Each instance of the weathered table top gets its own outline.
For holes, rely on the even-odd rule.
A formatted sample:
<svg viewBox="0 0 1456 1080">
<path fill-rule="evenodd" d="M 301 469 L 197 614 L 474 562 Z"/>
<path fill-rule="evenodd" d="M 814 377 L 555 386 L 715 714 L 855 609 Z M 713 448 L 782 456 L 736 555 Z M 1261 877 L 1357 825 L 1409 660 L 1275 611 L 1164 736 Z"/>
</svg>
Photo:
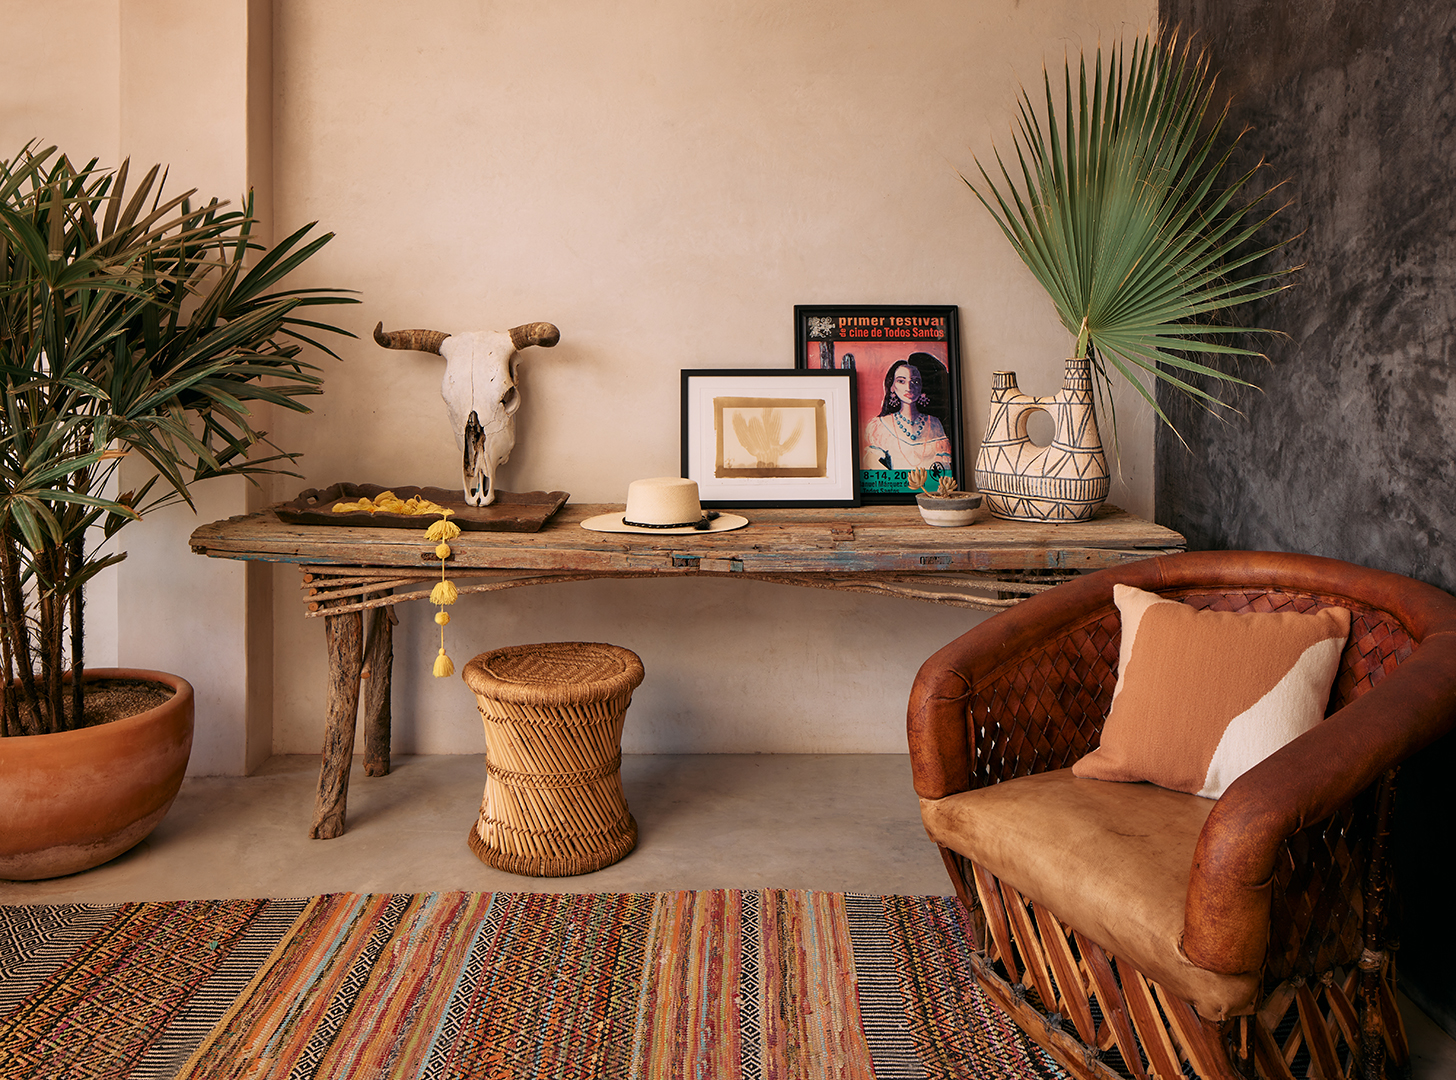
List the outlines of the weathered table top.
<svg viewBox="0 0 1456 1080">
<path fill-rule="evenodd" d="M 736 531 L 679 535 L 591 532 L 580 527 L 580 521 L 621 507 L 567 503 L 538 533 L 466 532 L 451 542 L 449 576 L 466 592 L 587 578 L 721 574 L 801 585 L 886 593 L 986 609 L 1007 606 L 1066 575 L 1183 549 L 1185 539 L 1176 532 L 1107 505 L 1089 522 L 1054 525 L 1000 521 L 981 508 L 975 524 L 960 528 L 927 527 L 914 506 L 813 509 L 787 508 L 745 510 L 751 524 Z M 424 595 L 440 570 L 432 545 L 415 529 L 287 524 L 268 510 L 201 526 L 190 537 L 193 551 L 213 557 L 295 563 L 304 568 L 310 613 L 320 615 L 396 603 Z M 427 588 L 402 593 L 391 591 L 420 583 Z"/>
<path fill-rule="evenodd" d="M 974 525 L 958 528 L 927 527 L 913 505 L 838 509 L 755 509 L 746 512 L 750 525 L 735 531 L 678 535 L 591 532 L 580 527 L 583 520 L 618 507 L 567 503 L 538 533 L 465 532 L 453 540 L 446 572 L 462 594 L 580 579 L 706 575 L 883 594 L 988 610 L 1004 608 L 1081 571 L 1183 549 L 1182 535 L 1108 506 L 1087 523 L 1054 525 L 1001 522 L 982 509 Z M 299 564 L 308 614 L 325 617 L 329 665 L 329 704 L 319 786 L 310 836 L 325 839 L 343 834 L 363 664 L 368 655 L 365 772 L 379 776 L 389 771 L 391 611 L 375 610 L 367 645 L 362 635 L 363 612 L 425 597 L 443 572 L 422 520 L 419 529 L 291 524 L 266 510 L 202 526 L 191 537 L 192 550 L 207 556 Z"/>
</svg>

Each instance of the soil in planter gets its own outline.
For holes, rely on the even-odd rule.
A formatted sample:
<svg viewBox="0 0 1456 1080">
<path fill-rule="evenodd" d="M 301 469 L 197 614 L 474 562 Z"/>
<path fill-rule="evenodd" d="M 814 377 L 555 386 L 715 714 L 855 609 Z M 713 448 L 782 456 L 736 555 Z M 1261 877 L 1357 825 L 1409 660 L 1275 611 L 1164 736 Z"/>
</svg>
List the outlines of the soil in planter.
<svg viewBox="0 0 1456 1080">
<path fill-rule="evenodd" d="M 132 716 L 152 709 L 173 697 L 176 692 L 169 686 L 149 681 L 132 679 L 87 679 L 84 718 L 77 728 L 97 726 Z M 68 685 L 64 700 L 64 711 L 68 722 L 67 729 L 71 729 L 72 702 Z M 23 718 L 29 719 L 29 711 L 22 702 L 21 713 Z"/>
</svg>

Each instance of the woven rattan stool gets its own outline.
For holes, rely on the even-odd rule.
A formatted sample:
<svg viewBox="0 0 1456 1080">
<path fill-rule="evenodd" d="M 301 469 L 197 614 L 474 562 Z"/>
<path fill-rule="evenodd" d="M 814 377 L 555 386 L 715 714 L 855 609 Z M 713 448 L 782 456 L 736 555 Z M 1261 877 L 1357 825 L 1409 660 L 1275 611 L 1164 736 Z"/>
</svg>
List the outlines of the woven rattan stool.
<svg viewBox="0 0 1456 1080">
<path fill-rule="evenodd" d="M 484 863 L 511 873 L 542 877 L 570 876 L 592 872 L 619 861 L 635 847 L 638 828 L 626 805 L 620 780 L 620 740 L 626 709 L 645 672 L 638 656 L 623 647 L 592 643 L 548 643 L 501 648 L 478 655 L 465 666 L 462 676 L 476 696 L 484 726 L 487 749 L 487 775 L 479 817 L 469 834 L 470 847 Z"/>
</svg>

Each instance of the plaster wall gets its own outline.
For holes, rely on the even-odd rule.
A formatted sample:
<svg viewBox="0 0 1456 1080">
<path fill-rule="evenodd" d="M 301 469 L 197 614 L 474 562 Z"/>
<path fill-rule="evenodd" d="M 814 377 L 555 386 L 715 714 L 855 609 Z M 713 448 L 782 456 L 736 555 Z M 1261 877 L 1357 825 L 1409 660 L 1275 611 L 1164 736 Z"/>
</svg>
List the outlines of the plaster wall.
<svg viewBox="0 0 1456 1080">
<path fill-rule="evenodd" d="M 45 9 L 21 0 L 0 0 L 0 20 L 14 40 L 25 40 L 25 49 L 14 49 L 0 67 L 0 159 L 10 159 L 33 139 L 41 150 L 50 145 L 68 148 L 84 163 L 94 156 L 105 166 L 115 166 L 120 128 L 120 0 L 59 0 Z M 107 573 L 87 587 L 88 664 L 114 667 L 118 662 L 118 618 L 116 573 Z"/>
<path fill-rule="evenodd" d="M 1208 45 L 1224 86 L 1234 94 L 1233 125 L 1253 125 L 1242 156 L 1245 167 L 1265 157 L 1271 179 L 1290 178 L 1284 235 L 1296 236 L 1281 260 L 1305 265 L 1296 287 L 1257 308 L 1250 320 L 1288 335 L 1268 342 L 1269 362 L 1246 365 L 1243 372 L 1264 390 L 1236 397 L 1246 416 L 1222 424 L 1172 403 L 1192 451 L 1160 435 L 1156 456 L 1158 521 L 1186 533 L 1190 547 L 1302 550 L 1401 573 L 1456 593 L 1456 385 L 1452 381 L 1456 321 L 1456 10 L 1417 2 L 1294 0 L 1275 5 L 1255 0 L 1163 0 L 1162 19 L 1193 31 Z M 1397 795 L 1396 856 L 1402 915 L 1399 961 L 1405 991 L 1456 1035 L 1456 943 L 1449 932 L 1456 830 L 1451 809 L 1450 778 L 1456 766 L 1456 736 L 1448 736 L 1404 765 Z"/>
<path fill-rule="evenodd" d="M 30 139 L 43 140 L 42 146 L 58 145 L 86 161 L 82 155 L 99 157 L 103 165 L 115 165 L 120 129 L 120 101 L 117 89 L 120 80 L 121 0 L 56 0 L 41 6 L 21 0 L 0 0 L 0 15 L 9 45 L 0 73 L 0 158 L 9 159 Z"/>
<path fill-rule="evenodd" d="M 0 150 L 7 158 L 33 137 L 42 147 L 54 144 L 80 164 L 95 156 L 105 168 L 131 158 L 130 191 L 151 165 L 160 162 L 169 173 L 164 190 L 170 196 L 196 187 L 195 203 L 215 196 L 236 206 L 248 187 L 271 190 L 271 8 L 266 0 L 222 0 L 201 6 L 180 0 L 94 0 L 38 5 L 8 0 L 0 5 L 0 22 L 13 46 L 0 73 Z M 111 541 L 127 550 L 128 560 L 88 585 L 88 664 L 133 666 L 177 672 L 194 683 L 197 719 L 190 773 L 243 773 L 271 752 L 271 573 L 261 568 L 196 559 L 186 542 L 197 523 L 262 505 L 243 480 L 229 478 L 196 489 L 197 511 L 182 505 L 157 512 Z M 138 488 L 150 473 L 145 463 L 127 459 L 119 474 L 122 488 Z M 178 61 L 201 54 L 207 62 Z"/>
<path fill-rule="evenodd" d="M 454 484 L 458 457 L 438 394 L 438 359 L 379 350 L 367 336 L 375 322 L 466 331 L 546 318 L 562 328 L 562 344 L 526 357 L 518 449 L 502 480 L 509 489 L 564 488 L 578 501 L 621 501 L 631 478 L 678 472 L 678 370 L 689 366 L 791 366 L 794 303 L 954 303 L 961 307 L 967 461 L 984 424 L 991 371 L 1016 369 L 1027 392 L 1052 392 L 1069 343 L 1043 294 L 956 174 L 1008 143 L 1017 87 L 1077 48 L 1146 30 L 1156 19 L 1154 0 L 948 0 L 589 4 L 306 0 L 189 4 L 168 0 L 0 1 L 12 50 L 0 72 L 0 147 L 39 134 L 76 152 L 172 163 L 170 186 L 233 198 L 254 184 L 276 237 L 314 219 L 336 234 L 302 283 L 357 288 L 364 303 L 334 313 L 361 337 L 322 362 L 327 387 L 310 417 L 277 416 L 271 428 L 281 446 L 304 452 L 301 478 L 279 480 L 256 497 L 224 480 L 199 489 L 200 510 L 128 529 L 130 587 L 138 605 L 109 628 L 119 654 L 217 685 L 213 706 L 201 711 L 192 772 L 243 772 L 266 751 L 316 753 L 321 743 L 326 668 L 321 624 L 304 618 L 296 570 L 243 567 L 191 556 L 185 538 L 195 524 L 336 480 Z M 982 616 L 958 609 L 751 582 L 586 582 L 475 598 L 457 606 L 448 641 L 457 665 L 494 644 L 559 639 L 610 640 L 638 650 L 649 672 L 628 719 L 628 751 L 902 751 L 905 694 L 921 660 Z M 429 677 L 435 630 L 428 608 L 399 608 L 394 716 L 398 752 L 479 752 L 478 717 L 461 682 Z M 1121 465 L 1111 501 L 1152 516 L 1151 423 L 1134 396 L 1120 397 Z M 92 641 L 107 634 L 92 600 Z"/>
<path fill-rule="evenodd" d="M 792 365 L 794 303 L 956 303 L 962 311 L 968 456 L 985 421 L 991 371 L 1016 368 L 1028 392 L 1052 392 L 1069 342 L 1041 292 L 957 174 L 1007 136 L 1018 84 L 1084 44 L 1149 27 L 1155 6 L 1146 2 L 811 2 L 475 4 L 441 1 L 407 11 L 389 3 L 300 0 L 275 9 L 275 140 L 278 228 L 317 219 L 339 235 L 308 272 L 313 280 L 360 289 L 363 305 L 338 312 L 362 338 L 344 347 L 313 417 L 279 417 L 281 443 L 305 450 L 306 482 L 458 483 L 458 457 L 440 399 L 438 358 L 380 350 L 367 337 L 375 323 L 466 331 L 547 319 L 561 327 L 561 345 L 525 354 L 518 446 L 502 482 L 507 489 L 562 488 L 580 502 L 621 502 L 630 479 L 679 471 L 679 368 Z M 648 671 L 628 718 L 624 749 L 637 752 L 903 752 L 904 701 L 919 662 L 981 617 L 977 612 L 737 581 L 578 583 L 498 594 L 455 606 L 447 638 L 457 667 L 476 652 L 510 642 L 607 639 L 638 651 Z M 460 681 L 430 678 L 437 631 L 426 606 L 398 608 L 394 746 L 408 752 L 477 752 L 481 743 L 474 702 Z M 301 616 L 294 570 L 277 570 L 275 747 L 282 752 L 317 752 L 324 709 L 325 664 L 321 626 Z M 1122 408 L 1123 478 L 1112 500 L 1150 517 L 1150 430 L 1130 400 Z"/>
<path fill-rule="evenodd" d="M 265 696 L 249 695 L 249 639 L 271 630 L 271 612 L 262 593 L 249 594 L 249 579 L 262 580 L 248 565 L 192 558 L 186 540 L 199 521 L 241 514 L 249 508 L 249 485 L 243 478 L 222 478 L 197 487 L 194 508 L 179 504 L 155 513 L 118 536 L 129 556 L 117 570 L 119 662 L 180 673 L 194 683 L 197 718 L 189 770 L 192 774 L 236 774 L 262 762 L 271 747 Z M 238 207 L 257 170 L 250 169 L 250 81 L 269 85 L 268 69 L 249 71 L 250 7 L 268 11 L 266 1 L 235 0 L 199 6 L 184 0 L 122 0 L 119 98 L 122 104 L 118 153 L 145 167 L 160 161 L 169 168 L 169 191 L 198 188 L 197 203 L 216 197 Z M 200 42 L 213 42 L 206 64 L 189 65 L 186 86 L 178 83 L 177 60 Z M 124 489 L 135 489 L 152 471 L 143 461 L 126 459 L 120 479 Z"/>
</svg>

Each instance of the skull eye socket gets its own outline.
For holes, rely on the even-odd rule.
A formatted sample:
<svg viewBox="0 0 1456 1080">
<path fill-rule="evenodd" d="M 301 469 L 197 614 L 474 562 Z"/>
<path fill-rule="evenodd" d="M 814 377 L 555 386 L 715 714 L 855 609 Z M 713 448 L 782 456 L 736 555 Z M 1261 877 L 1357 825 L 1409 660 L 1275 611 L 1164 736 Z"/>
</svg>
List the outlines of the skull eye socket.
<svg viewBox="0 0 1456 1080">
<path fill-rule="evenodd" d="M 501 405 L 507 415 L 511 415 L 518 409 L 520 402 L 519 393 L 515 386 L 510 386 L 501 399 Z"/>
</svg>

